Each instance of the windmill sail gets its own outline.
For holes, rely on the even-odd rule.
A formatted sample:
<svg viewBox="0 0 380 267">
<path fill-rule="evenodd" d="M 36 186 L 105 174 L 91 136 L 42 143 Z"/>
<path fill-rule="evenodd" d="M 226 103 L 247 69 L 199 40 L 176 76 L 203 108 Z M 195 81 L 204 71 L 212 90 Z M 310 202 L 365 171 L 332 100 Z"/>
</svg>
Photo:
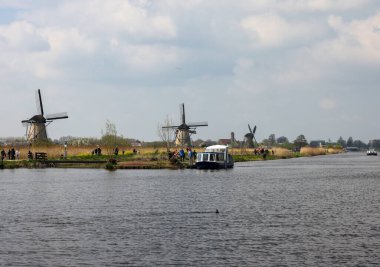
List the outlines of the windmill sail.
<svg viewBox="0 0 380 267">
<path fill-rule="evenodd" d="M 60 119 L 64 119 L 68 118 L 68 116 L 67 112 L 61 112 L 63 113 L 58 113 L 46 115 L 46 120 L 53 120 Z"/>
<path fill-rule="evenodd" d="M 181 103 L 180 108 L 180 112 L 181 116 L 180 120 L 181 119 L 182 124 L 186 124 L 185 119 L 185 110 L 184 103 Z"/>
<path fill-rule="evenodd" d="M 41 93 L 39 88 L 36 92 L 36 105 L 38 114 L 43 116 L 44 114 L 44 112 L 43 107 Z"/>
<path fill-rule="evenodd" d="M 191 127 L 204 126 L 208 126 L 208 122 L 204 121 L 205 122 L 196 122 L 188 123 L 187 125 Z"/>
<path fill-rule="evenodd" d="M 252 135 L 253 134 L 252 130 L 249 124 L 248 125 L 249 131 Z"/>
</svg>

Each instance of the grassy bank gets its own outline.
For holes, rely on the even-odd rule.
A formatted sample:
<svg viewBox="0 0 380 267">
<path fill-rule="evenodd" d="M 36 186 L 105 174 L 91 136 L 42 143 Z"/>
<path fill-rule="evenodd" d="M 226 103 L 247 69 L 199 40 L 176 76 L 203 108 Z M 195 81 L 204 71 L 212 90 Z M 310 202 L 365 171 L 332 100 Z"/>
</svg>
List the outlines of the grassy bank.
<svg viewBox="0 0 380 267">
<path fill-rule="evenodd" d="M 124 169 L 175 169 L 188 167 L 188 160 L 181 162 L 177 160 L 170 161 L 166 152 L 166 148 L 148 148 L 150 147 L 139 148 L 135 154 L 133 148 L 121 147 L 118 155 L 112 155 L 112 148 L 108 147 L 102 149 L 102 155 L 98 156 L 92 154 L 93 147 L 69 147 L 67 150 L 67 158 L 63 160 L 64 150 L 63 146 L 56 146 L 43 146 L 30 148 L 32 153 L 39 152 L 43 152 L 47 153 L 48 163 L 46 164 L 42 162 L 27 159 L 29 148 L 25 147 L 16 148 L 20 153 L 20 158 L 17 160 L 6 160 L 0 164 L 0 168 L 5 168 L 9 169 L 16 168 L 62 167 L 67 168 L 103 168 L 111 166 L 107 163 L 111 158 L 117 162 L 114 166 L 115 168 Z M 343 151 L 339 149 L 313 148 L 305 147 L 298 152 L 294 152 L 287 149 L 274 147 L 268 150 L 265 155 L 262 154 L 254 155 L 254 149 L 240 148 L 231 148 L 230 150 L 235 162 L 266 160 L 284 159 L 340 153 Z M 200 148 L 196 152 L 201 152 L 204 150 Z"/>
</svg>

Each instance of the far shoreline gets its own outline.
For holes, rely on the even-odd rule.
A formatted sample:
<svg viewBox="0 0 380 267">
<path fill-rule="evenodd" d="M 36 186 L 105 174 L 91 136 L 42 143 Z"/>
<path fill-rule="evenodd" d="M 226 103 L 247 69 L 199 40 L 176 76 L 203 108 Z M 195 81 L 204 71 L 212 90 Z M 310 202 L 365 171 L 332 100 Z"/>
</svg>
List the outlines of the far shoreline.
<svg viewBox="0 0 380 267">
<path fill-rule="evenodd" d="M 189 165 L 189 158 L 182 162 L 178 159 L 172 160 L 168 159 L 165 152 L 159 152 L 158 148 L 153 153 L 137 154 L 124 154 L 119 156 L 111 155 L 105 155 L 96 157 L 87 155 L 77 156 L 70 156 L 65 159 L 60 157 L 52 158 L 48 158 L 45 160 L 30 160 L 26 159 L 14 160 L 8 160 L 0 161 L 0 169 L 12 169 L 23 168 L 28 169 L 51 168 L 71 168 L 94 169 L 106 169 L 110 170 L 133 169 L 191 169 L 195 167 Z M 286 159 L 324 155 L 343 153 L 343 149 L 334 149 L 304 147 L 298 152 L 291 151 L 286 149 L 278 148 L 270 149 L 268 155 L 256 155 L 251 151 L 247 149 L 231 149 L 235 163 L 239 162 L 258 161 Z"/>
</svg>

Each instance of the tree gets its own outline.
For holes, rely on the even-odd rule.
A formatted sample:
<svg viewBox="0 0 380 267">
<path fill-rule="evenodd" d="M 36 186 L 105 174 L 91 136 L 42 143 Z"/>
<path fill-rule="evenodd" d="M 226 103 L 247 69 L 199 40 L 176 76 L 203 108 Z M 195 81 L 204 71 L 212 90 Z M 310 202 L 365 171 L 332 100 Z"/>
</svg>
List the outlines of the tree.
<svg viewBox="0 0 380 267">
<path fill-rule="evenodd" d="M 353 142 L 353 146 L 360 148 L 358 149 L 367 148 L 367 144 L 366 144 L 360 140 L 356 140 Z"/>
<path fill-rule="evenodd" d="M 173 124 L 173 121 L 167 116 L 163 123 L 159 123 L 157 126 L 157 133 L 161 140 L 166 143 L 167 150 L 169 151 L 170 149 L 170 143 L 174 140 L 175 130 L 172 128 L 164 128 L 162 127 L 174 125 Z"/>
<path fill-rule="evenodd" d="M 115 124 L 111 122 L 107 119 L 105 126 L 105 130 L 102 129 L 101 132 L 102 136 L 101 141 L 102 145 L 104 145 L 108 155 L 113 155 L 113 150 L 117 145 L 117 132 Z"/>
<path fill-rule="evenodd" d="M 347 145 L 346 143 L 347 147 L 351 147 L 354 146 L 353 138 L 351 137 L 349 137 L 347 141 Z"/>
<path fill-rule="evenodd" d="M 282 136 L 278 138 L 277 139 L 277 143 L 280 144 L 285 144 L 289 143 L 289 141 L 287 137 L 283 136 Z"/>
<path fill-rule="evenodd" d="M 341 135 L 340 137 L 337 141 L 337 144 L 341 146 L 343 148 L 347 147 L 346 146 L 346 142 L 342 137 Z"/>
<path fill-rule="evenodd" d="M 304 135 L 302 134 L 298 136 L 294 141 L 294 145 L 297 147 L 303 147 L 307 145 L 308 145 L 308 143 Z"/>
<path fill-rule="evenodd" d="M 269 140 L 267 139 L 263 139 L 261 142 L 261 144 L 265 146 L 269 146 Z"/>
<path fill-rule="evenodd" d="M 275 134 L 270 134 L 268 138 L 268 143 L 270 146 L 274 146 L 276 143 L 276 141 Z"/>
</svg>

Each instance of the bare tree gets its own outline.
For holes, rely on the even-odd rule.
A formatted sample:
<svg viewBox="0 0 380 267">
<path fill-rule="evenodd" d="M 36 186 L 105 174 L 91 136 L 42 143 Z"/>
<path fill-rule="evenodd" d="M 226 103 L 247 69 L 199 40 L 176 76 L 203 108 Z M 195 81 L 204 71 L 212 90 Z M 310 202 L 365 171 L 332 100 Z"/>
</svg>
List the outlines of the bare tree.
<svg viewBox="0 0 380 267">
<path fill-rule="evenodd" d="M 171 119 L 167 116 L 163 123 L 158 123 L 157 128 L 157 133 L 161 140 L 166 143 L 167 150 L 169 151 L 171 142 L 173 142 L 175 135 L 175 130 L 172 128 L 163 128 L 164 126 L 168 126 L 173 125 L 173 120 Z"/>
<path fill-rule="evenodd" d="M 101 132 L 102 136 L 101 141 L 103 145 L 104 145 L 107 152 L 107 154 L 111 156 L 113 153 L 113 149 L 117 144 L 117 134 L 116 125 L 107 119 L 105 127 L 105 130 L 102 129 Z"/>
</svg>

